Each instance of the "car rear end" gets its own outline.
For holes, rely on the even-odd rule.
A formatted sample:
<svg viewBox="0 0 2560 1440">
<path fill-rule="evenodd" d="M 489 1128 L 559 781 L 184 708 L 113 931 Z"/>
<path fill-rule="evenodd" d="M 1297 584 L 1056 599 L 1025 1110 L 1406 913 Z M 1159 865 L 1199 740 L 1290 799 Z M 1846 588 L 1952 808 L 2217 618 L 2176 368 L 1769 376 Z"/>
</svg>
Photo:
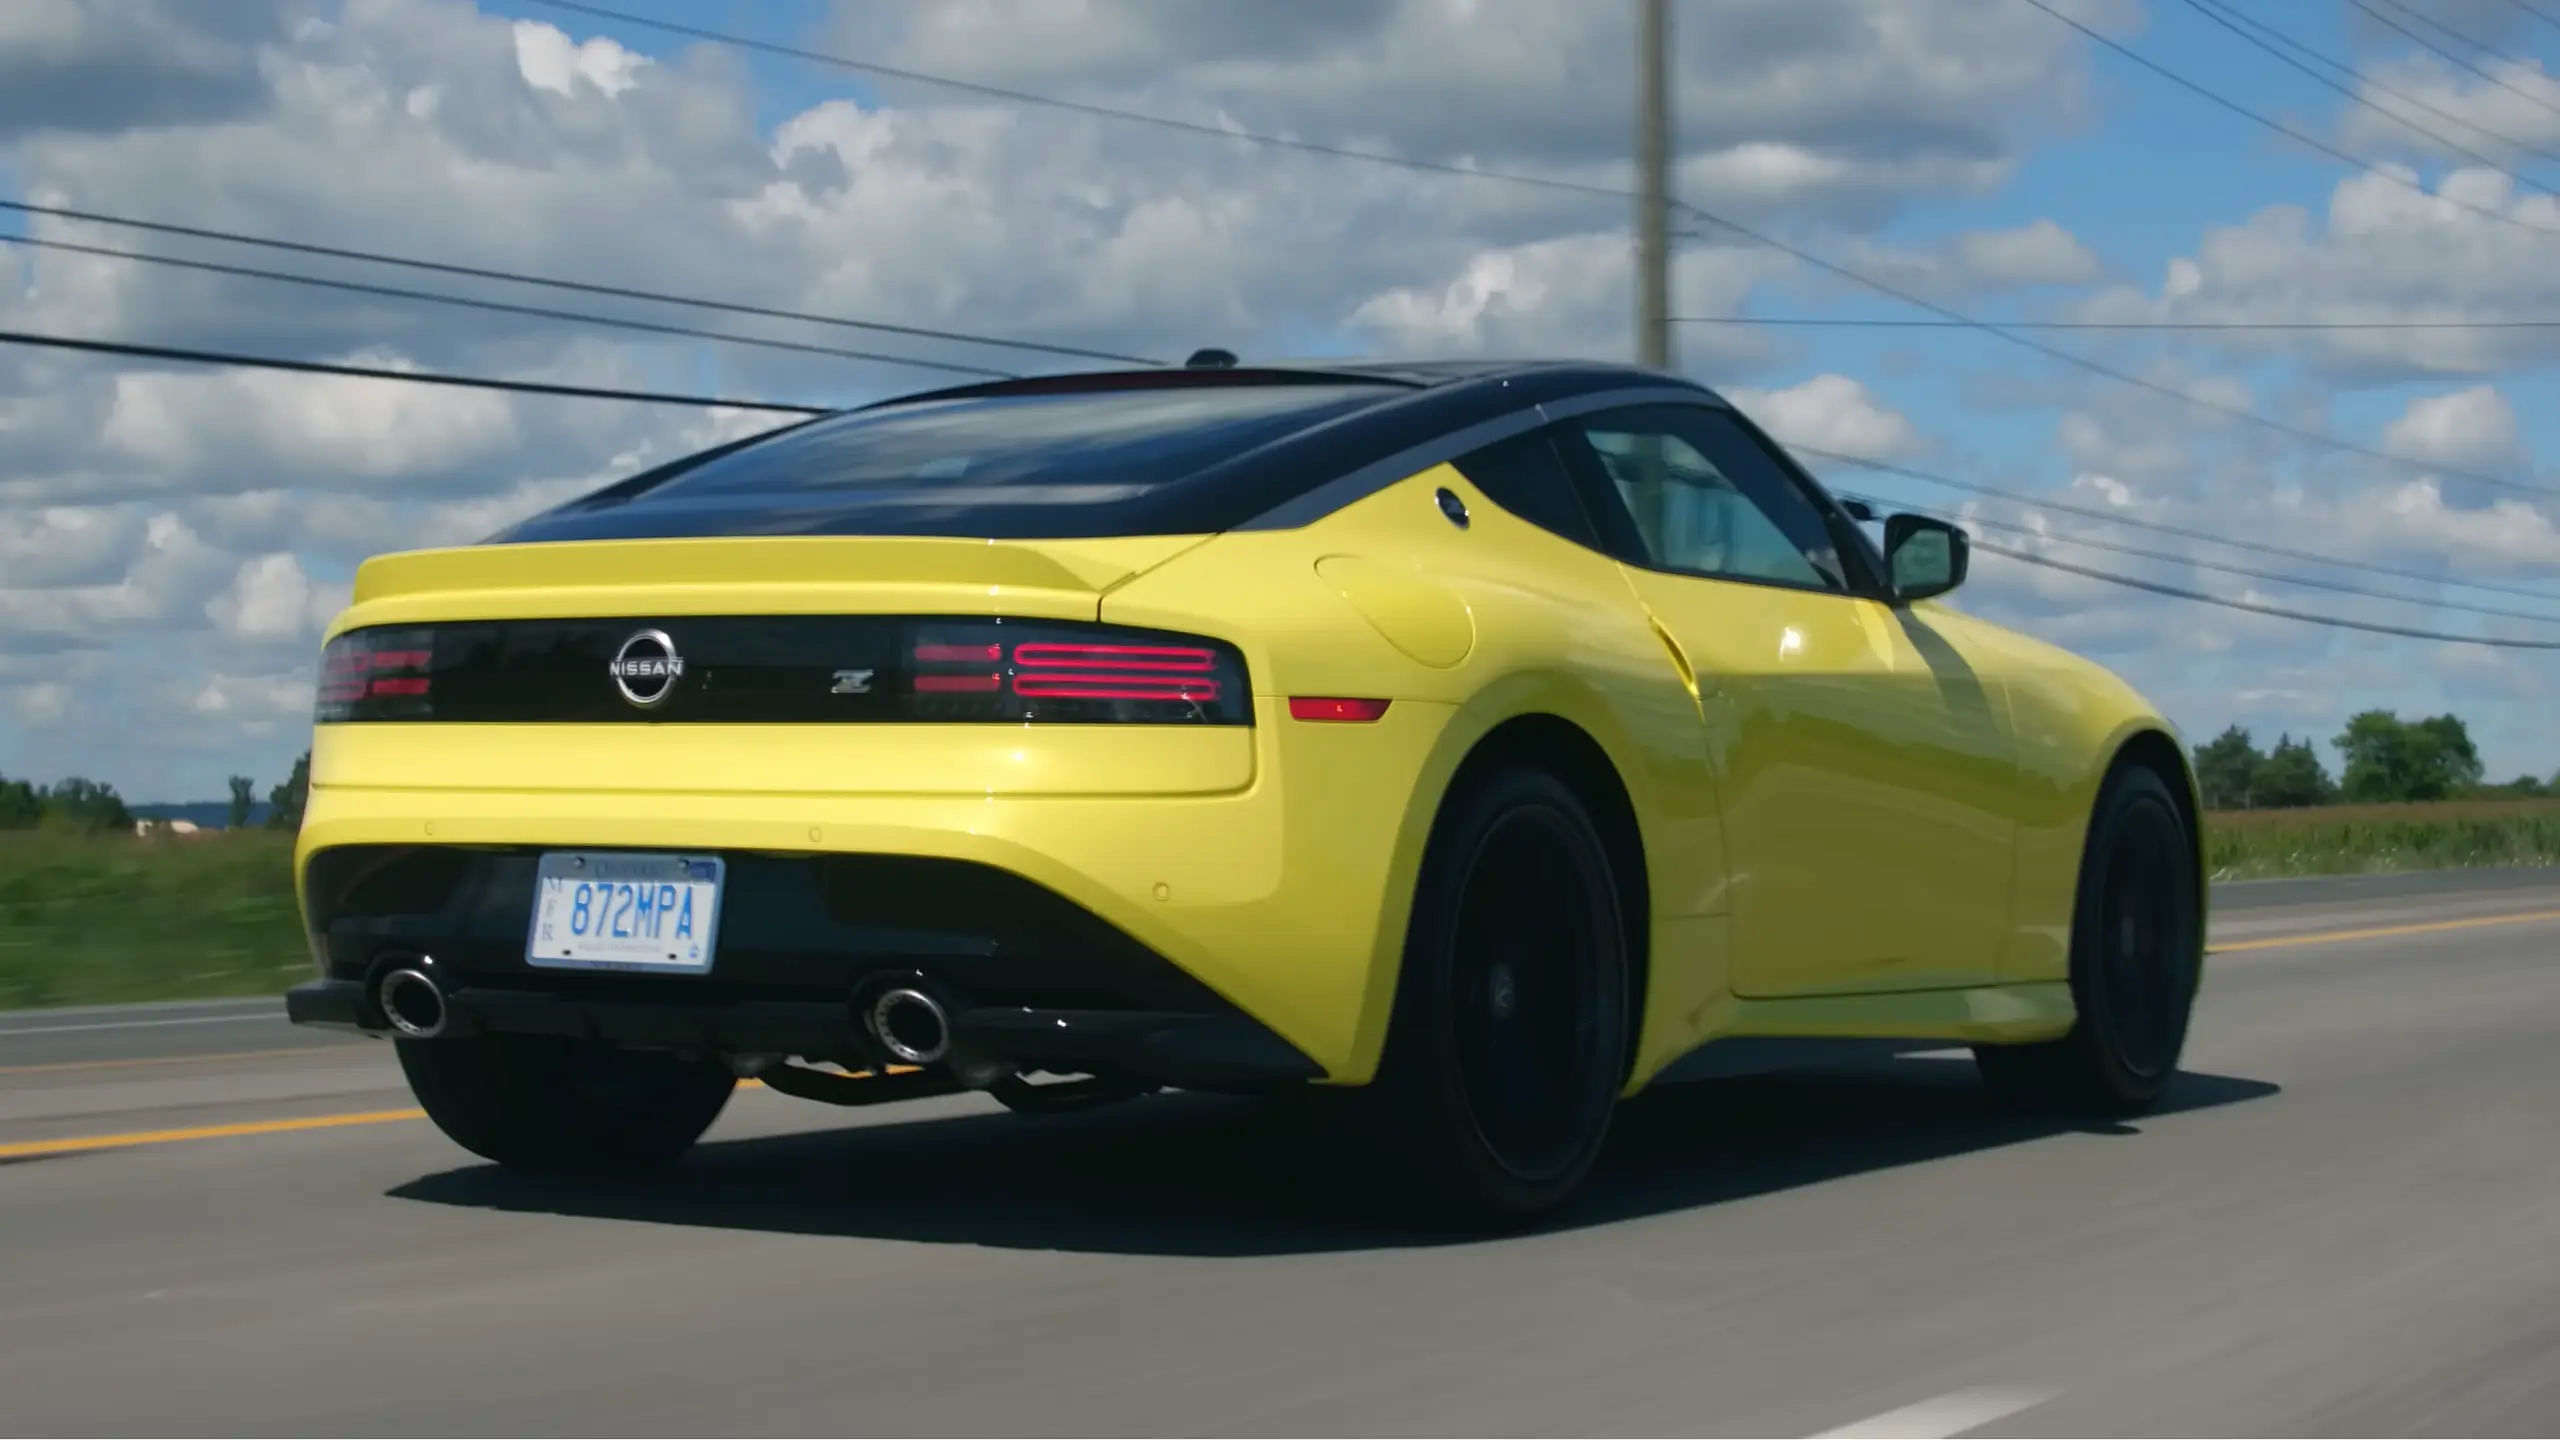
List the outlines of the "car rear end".
<svg viewBox="0 0 2560 1440">
<path fill-rule="evenodd" d="M 1339 805 L 1287 804 L 1281 780 L 1294 769 L 1409 779 L 1432 743 L 1427 714 L 1352 716 L 1370 732 L 1346 768 L 1323 724 L 1280 726 L 1264 637 L 1209 607 L 1177 624 L 1114 624 L 1107 602 L 1126 585 L 1215 543 L 1162 506 L 1121 517 L 1070 514 L 1057 486 L 1144 491 L 1057 463 L 957 485 L 937 452 L 894 456 L 903 487 L 806 484 L 842 447 L 814 429 L 811 443 L 731 487 L 631 481 L 490 544 L 375 558 L 326 639 L 297 884 L 320 975 L 288 999 L 295 1020 L 426 1039 L 496 1033 L 565 1036 L 763 1061 L 792 1057 L 865 1069 L 908 1063 L 990 1076 L 1042 1069 L 1209 1089 L 1251 1089 L 1328 1077 L 1358 1051 L 1378 908 L 1308 906 L 1309 883 L 1376 895 L 1406 795 L 1384 786 Z M 961 407 L 905 423 L 909 432 L 979 422 L 1047 433 L 1037 410 L 989 416 Z M 1313 392 L 1270 407 L 1264 430 L 1324 409 Z M 1000 471 L 961 434 L 917 441 Z M 975 526 L 1019 538 L 903 533 Z M 1204 459 L 1190 452 L 1157 467 L 1189 475 Z M 1252 431 L 1189 445 L 1251 445 Z"/>
</svg>

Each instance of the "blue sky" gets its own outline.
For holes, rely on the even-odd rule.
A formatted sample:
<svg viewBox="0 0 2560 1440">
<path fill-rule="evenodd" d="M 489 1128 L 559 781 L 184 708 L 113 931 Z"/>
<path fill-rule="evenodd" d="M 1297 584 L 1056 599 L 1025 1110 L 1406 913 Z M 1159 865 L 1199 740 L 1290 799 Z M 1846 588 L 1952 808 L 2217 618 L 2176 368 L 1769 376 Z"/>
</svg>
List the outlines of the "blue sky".
<svg viewBox="0 0 2560 1440">
<path fill-rule="evenodd" d="M 210 10 L 171 2 L 118 33 L 1 28 L 0 193 L 106 211 L 835 313 L 1173 355 L 1214 342 L 1248 353 L 1630 353 L 1629 206 L 1230 144 L 861 77 L 512 0 L 283 0 Z M 1678 0 L 1682 196 L 1982 318 L 2560 318 L 2560 241 L 2437 207 L 2177 89 L 2019 0 Z M 585 402 L 488 400 L 0 354 L 0 773 L 104 777 L 138 800 L 219 796 L 225 773 L 277 776 L 306 741 L 313 638 L 366 554 L 470 538 L 628 469 L 759 422 Z M 2039 340 L 2410 461 L 2331 454 L 1957 330 L 1746 330 L 1683 326 L 1681 359 L 1792 442 L 1860 452 L 2142 521 L 2560 596 L 2560 505 L 2446 476 L 2459 469 L 2560 490 L 2550 366 L 2560 337 L 2277 337 L 2044 333 Z M 1138 0 L 718 5 L 622 0 L 630 12 L 1066 98 L 1613 187 L 1630 183 L 1631 11 L 1567 0 L 1335 0 L 1284 9 Z M 2560 769 L 2546 726 L 2553 657 L 2311 628 L 1985 560 L 1965 604 L 2118 666 L 2199 739 L 2229 723 L 2324 738 L 2367 705 L 2468 717 L 2494 775 Z M 30 329 L 573 379 L 844 401 L 934 382 L 930 374 L 361 302 L 13 248 L 0 253 L 0 322 Z M 2256 602 L 2457 633 L 2560 636 L 2424 602 L 2536 604 L 2269 559 L 1871 474 L 1834 473 L 1842 487 L 2049 531 L 2039 554 Z M 2560 220 L 2245 44 L 2183 0 L 2055 0 L 2145 56 L 2352 153 L 2548 229 Z M 2404 0 L 2496 52 L 2486 63 L 2547 105 L 2483 83 L 2329 0 L 2228 0 L 2239 11 L 2443 108 L 2560 155 L 2560 31 L 2509 0 Z M 1709 233 L 1684 245 L 1677 311 L 1875 318 L 1916 313 Z M 2218 560 L 2394 587 L 2418 602 L 2378 602 L 2241 579 L 2187 562 Z M 36 234 L 256 264 L 278 257 L 39 220 Z M 310 262 L 314 270 L 581 307 L 559 296 Z M 2421 113 L 2529 178 L 2560 183 L 2560 167 Z M 2069 534 L 2174 551 L 2166 563 L 2076 549 Z M 854 335 L 758 324 L 755 332 L 863 345 Z"/>
</svg>

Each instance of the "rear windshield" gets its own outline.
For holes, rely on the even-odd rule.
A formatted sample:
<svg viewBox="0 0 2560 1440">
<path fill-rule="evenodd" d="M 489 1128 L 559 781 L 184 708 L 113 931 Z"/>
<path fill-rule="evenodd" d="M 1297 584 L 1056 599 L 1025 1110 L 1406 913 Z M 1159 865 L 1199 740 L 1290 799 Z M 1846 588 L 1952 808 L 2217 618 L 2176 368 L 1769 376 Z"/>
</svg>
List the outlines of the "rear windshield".
<svg viewBox="0 0 2560 1440">
<path fill-rule="evenodd" d="M 708 461 L 647 492 L 647 500 L 677 502 L 752 495 L 805 499 L 840 496 L 868 506 L 1075 505 L 1127 502 L 1261 444 L 1399 394 L 1392 386 L 1346 384 L 1218 387 L 976 397 L 914 403 L 822 420 Z"/>
</svg>

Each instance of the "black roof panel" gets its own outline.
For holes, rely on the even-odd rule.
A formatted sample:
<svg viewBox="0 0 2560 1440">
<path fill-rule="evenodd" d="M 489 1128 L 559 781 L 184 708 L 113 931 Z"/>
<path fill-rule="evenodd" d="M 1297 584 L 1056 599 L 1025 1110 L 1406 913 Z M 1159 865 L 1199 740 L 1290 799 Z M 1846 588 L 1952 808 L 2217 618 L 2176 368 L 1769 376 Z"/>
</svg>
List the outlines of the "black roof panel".
<svg viewBox="0 0 2560 1440">
<path fill-rule="evenodd" d="M 1569 360 L 1326 361 L 1307 364 L 1079 371 L 963 385 L 883 400 L 693 455 L 563 504 L 491 538 L 489 543 L 746 534 L 933 535 L 1015 539 L 1207 533 L 1233 528 L 1355 471 L 1528 406 L 1595 391 L 1669 385 L 1713 394 L 1685 378 L 1631 365 Z"/>
</svg>

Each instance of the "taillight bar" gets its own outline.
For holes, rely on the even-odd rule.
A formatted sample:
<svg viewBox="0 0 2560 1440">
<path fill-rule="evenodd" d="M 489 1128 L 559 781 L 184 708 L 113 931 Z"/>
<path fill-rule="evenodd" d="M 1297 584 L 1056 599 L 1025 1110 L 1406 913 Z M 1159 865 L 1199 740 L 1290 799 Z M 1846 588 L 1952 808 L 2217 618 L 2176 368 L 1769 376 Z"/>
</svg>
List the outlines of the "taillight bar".
<svg viewBox="0 0 2560 1440">
<path fill-rule="evenodd" d="M 349 630 L 331 639 L 321 657 L 314 718 L 324 724 L 376 721 L 806 724 L 919 723 L 1251 725 L 1254 699 L 1241 652 L 1226 642 L 1202 636 L 1084 622 L 1003 618 L 840 615 L 767 615 L 466 621 Z"/>
</svg>

